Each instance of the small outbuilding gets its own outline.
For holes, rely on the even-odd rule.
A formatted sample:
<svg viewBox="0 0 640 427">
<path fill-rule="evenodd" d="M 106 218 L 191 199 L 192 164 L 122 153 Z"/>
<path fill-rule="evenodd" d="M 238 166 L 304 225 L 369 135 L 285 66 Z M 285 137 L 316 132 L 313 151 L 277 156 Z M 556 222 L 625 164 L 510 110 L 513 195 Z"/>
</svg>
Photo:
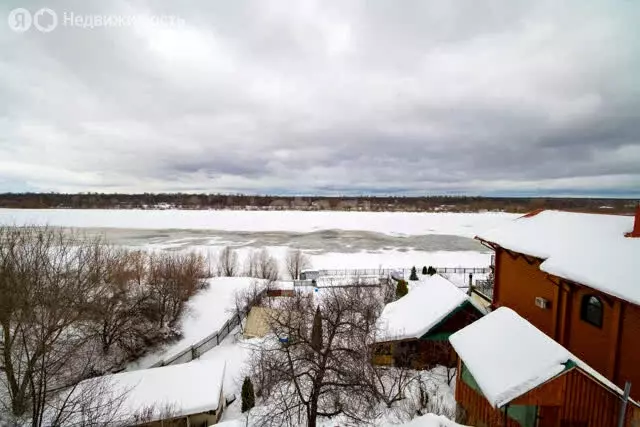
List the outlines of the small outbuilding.
<svg viewBox="0 0 640 427">
<path fill-rule="evenodd" d="M 461 417 L 457 420 L 462 423 L 482 427 L 600 427 L 617 425 L 622 403 L 623 391 L 508 307 L 501 307 L 451 336 L 450 341 L 459 358 L 455 395 Z M 629 398 L 623 425 L 627 427 L 637 426 L 640 419 L 640 406 Z"/>
<path fill-rule="evenodd" d="M 278 310 L 274 308 L 259 306 L 253 306 L 250 311 L 247 318 L 243 334 L 244 338 L 248 339 L 253 338 L 263 337 L 271 331 L 270 320 L 276 318 L 278 315 Z"/>
<path fill-rule="evenodd" d="M 466 294 L 455 285 L 440 275 L 435 274 L 431 276 L 423 276 L 419 282 L 412 282 L 412 287 L 406 295 L 397 300 L 386 305 L 377 323 L 378 332 L 373 351 L 373 363 L 377 365 L 389 365 L 419 369 L 428 369 L 437 365 L 454 366 L 456 359 L 448 340 L 450 335 L 480 318 L 484 313 L 481 308 L 474 304 Z"/>
<path fill-rule="evenodd" d="M 112 413 L 105 413 L 100 417 L 108 417 L 108 424 L 154 427 L 180 426 L 203 427 L 217 423 L 226 405 L 223 388 L 225 364 L 215 361 L 198 360 L 186 363 L 108 375 L 83 381 L 77 388 L 78 393 L 91 388 L 98 381 L 104 384 L 104 393 L 110 393 L 118 403 L 113 409 Z M 105 401 L 109 397 L 102 396 Z"/>
</svg>

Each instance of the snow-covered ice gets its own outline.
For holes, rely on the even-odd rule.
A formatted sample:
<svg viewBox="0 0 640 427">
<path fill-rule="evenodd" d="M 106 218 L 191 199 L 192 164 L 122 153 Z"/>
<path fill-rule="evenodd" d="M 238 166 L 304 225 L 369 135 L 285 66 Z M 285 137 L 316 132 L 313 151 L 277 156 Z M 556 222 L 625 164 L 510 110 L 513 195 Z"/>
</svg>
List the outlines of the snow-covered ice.
<svg viewBox="0 0 640 427">
<path fill-rule="evenodd" d="M 436 234 L 451 234 L 472 237 L 479 229 L 496 225 L 514 215 L 503 213 L 423 213 L 401 212 L 352 212 L 330 211 L 256 211 L 214 210 L 111 210 L 91 209 L 87 210 L 61 209 L 0 209 L 0 224 L 17 225 L 27 224 L 90 228 L 176 229 L 230 230 L 250 232 L 255 231 L 288 231 L 305 233 L 320 230 L 362 230 L 397 235 Z"/>
</svg>

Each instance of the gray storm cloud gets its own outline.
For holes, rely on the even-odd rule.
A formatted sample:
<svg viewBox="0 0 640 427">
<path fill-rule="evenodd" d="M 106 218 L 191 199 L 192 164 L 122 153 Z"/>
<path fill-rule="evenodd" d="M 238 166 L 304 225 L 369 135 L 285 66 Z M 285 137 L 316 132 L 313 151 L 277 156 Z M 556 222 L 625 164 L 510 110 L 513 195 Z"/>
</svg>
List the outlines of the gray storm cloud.
<svg viewBox="0 0 640 427">
<path fill-rule="evenodd" d="M 164 191 L 424 194 L 450 192 L 481 194 L 519 193 L 624 194 L 640 197 L 640 39 L 638 2 L 475 1 L 471 2 L 401 1 L 239 1 L 229 2 L 115 1 L 111 2 L 62 0 L 48 6 L 58 14 L 59 26 L 47 34 L 32 28 L 20 34 L 0 23 L 0 191 Z M 162 25 L 142 21 L 130 26 L 85 28 L 63 24 L 64 16 L 178 16 L 182 25 Z M 18 6 L 36 12 L 41 3 L 9 0 L 0 7 L 0 14 L 6 17 Z"/>
</svg>

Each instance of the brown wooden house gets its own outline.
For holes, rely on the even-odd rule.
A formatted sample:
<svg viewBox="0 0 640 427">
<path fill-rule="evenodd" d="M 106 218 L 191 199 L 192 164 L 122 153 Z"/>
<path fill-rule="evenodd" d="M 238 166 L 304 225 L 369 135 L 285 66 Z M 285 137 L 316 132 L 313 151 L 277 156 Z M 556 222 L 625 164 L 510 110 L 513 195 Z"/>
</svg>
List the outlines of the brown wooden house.
<svg viewBox="0 0 640 427">
<path fill-rule="evenodd" d="M 455 285 L 440 275 L 422 276 L 419 282 L 411 282 L 412 286 L 408 294 L 393 302 L 386 305 L 377 323 L 378 331 L 377 341 L 374 347 L 372 362 L 377 365 L 389 365 L 419 369 L 429 369 L 437 365 L 455 366 L 456 359 L 448 340 L 449 336 L 482 316 L 484 312 L 470 300 L 468 296 Z"/>
<path fill-rule="evenodd" d="M 618 386 L 623 387 L 627 381 L 632 383 L 631 396 L 640 396 L 640 297 L 640 207 L 635 217 L 576 213 L 554 211 L 535 211 L 500 227 L 480 234 L 476 238 L 495 250 L 495 268 L 492 306 L 511 308 Z"/>
<path fill-rule="evenodd" d="M 620 411 L 624 394 L 621 389 L 509 308 L 502 307 L 451 336 L 450 340 L 459 357 L 459 363 L 455 394 L 458 405 L 459 423 L 481 427 L 615 427 L 622 416 L 624 427 L 634 427 L 640 424 L 640 406 L 634 400 L 628 400 L 623 416 Z"/>
</svg>

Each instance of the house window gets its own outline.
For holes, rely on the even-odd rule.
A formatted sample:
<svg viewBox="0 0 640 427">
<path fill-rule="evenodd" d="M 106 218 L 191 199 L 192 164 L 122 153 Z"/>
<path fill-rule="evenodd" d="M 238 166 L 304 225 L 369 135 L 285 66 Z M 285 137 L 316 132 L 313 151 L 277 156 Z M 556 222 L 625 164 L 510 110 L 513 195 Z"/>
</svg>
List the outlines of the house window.
<svg viewBox="0 0 640 427">
<path fill-rule="evenodd" d="M 603 319 L 603 304 L 601 299 L 596 296 L 592 295 L 587 295 L 582 298 L 581 309 L 581 319 L 597 327 L 602 327 Z"/>
</svg>

